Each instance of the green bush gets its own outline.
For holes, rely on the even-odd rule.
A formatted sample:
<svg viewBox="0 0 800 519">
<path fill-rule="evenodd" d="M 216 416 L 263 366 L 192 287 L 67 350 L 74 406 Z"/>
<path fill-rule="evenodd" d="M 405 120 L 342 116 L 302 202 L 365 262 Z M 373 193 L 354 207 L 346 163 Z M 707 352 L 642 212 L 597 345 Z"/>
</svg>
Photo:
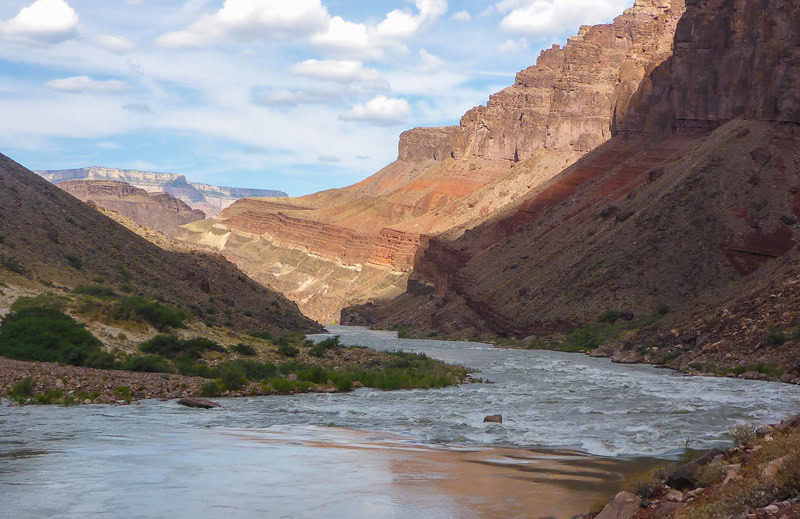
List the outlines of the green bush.
<svg viewBox="0 0 800 519">
<path fill-rule="evenodd" d="M 88 295 L 96 297 L 105 298 L 115 297 L 116 293 L 110 288 L 104 286 L 98 285 L 78 285 L 73 291 L 73 293 L 78 294 Z"/>
<path fill-rule="evenodd" d="M 101 350 L 98 350 L 91 353 L 84 364 L 87 367 L 98 369 L 113 369 L 117 367 L 117 363 L 115 355 Z"/>
<path fill-rule="evenodd" d="M 53 308 L 31 307 L 9 314 L 0 325 L 0 355 L 20 360 L 47 362 L 57 362 L 80 366 L 85 364 L 89 357 L 100 349 L 101 343 L 79 323 L 69 316 Z"/>
<path fill-rule="evenodd" d="M 209 397 L 217 397 L 221 395 L 222 391 L 216 381 L 210 381 L 205 383 L 201 387 L 200 392 L 200 396 Z"/>
<path fill-rule="evenodd" d="M 240 389 L 248 383 L 248 378 L 243 368 L 239 365 L 232 363 L 224 363 L 218 367 L 217 371 L 219 375 L 217 380 L 225 390 L 231 391 Z"/>
<path fill-rule="evenodd" d="M 10 258 L 3 260 L 1 264 L 3 268 L 15 273 L 20 274 L 24 274 L 24 269 L 20 263 L 15 259 Z"/>
<path fill-rule="evenodd" d="M 766 332 L 762 340 L 762 344 L 768 347 L 776 347 L 781 345 L 786 342 L 786 337 L 783 331 L 779 330 L 776 326 L 770 326 Z"/>
<path fill-rule="evenodd" d="M 612 324 L 621 319 L 623 314 L 620 310 L 608 310 L 601 314 L 598 319 L 598 322 Z"/>
<path fill-rule="evenodd" d="M 753 444 L 757 438 L 756 430 L 758 429 L 759 425 L 753 421 L 749 423 L 740 423 L 730 429 L 729 433 L 733 440 L 736 446 L 748 446 Z"/>
<path fill-rule="evenodd" d="M 170 327 L 175 328 L 185 328 L 184 320 L 190 317 L 187 313 L 171 305 L 149 300 L 136 296 L 122 298 L 112 309 L 112 318 L 119 320 L 143 320 L 147 322 L 159 331 L 164 331 Z"/>
<path fill-rule="evenodd" d="M 300 351 L 297 347 L 287 344 L 278 344 L 277 350 L 280 355 L 286 357 L 295 357 L 299 355 Z"/>
<path fill-rule="evenodd" d="M 210 339 L 202 338 L 195 338 L 183 340 L 176 336 L 172 335 L 159 335 L 141 344 L 138 348 L 144 353 L 157 354 L 170 359 L 184 358 L 193 359 L 199 359 L 205 351 L 210 351 L 224 352 L 225 348 Z"/>
<path fill-rule="evenodd" d="M 64 256 L 68 262 L 71 267 L 77 270 L 81 270 L 83 266 L 82 260 L 76 255 L 69 254 Z"/>
<path fill-rule="evenodd" d="M 233 346 L 231 348 L 232 351 L 241 355 L 250 356 L 256 356 L 257 352 L 253 346 L 246 344 L 241 343 Z"/>
<path fill-rule="evenodd" d="M 121 368 L 128 371 L 140 372 L 161 373 L 171 373 L 175 371 L 172 365 L 163 357 L 159 355 L 144 355 L 142 356 L 134 356 L 126 359 Z"/>
<path fill-rule="evenodd" d="M 35 380 L 30 376 L 28 376 L 15 383 L 12 387 L 8 394 L 9 397 L 16 398 L 22 398 L 29 397 L 33 396 L 34 392 L 35 384 Z"/>
</svg>

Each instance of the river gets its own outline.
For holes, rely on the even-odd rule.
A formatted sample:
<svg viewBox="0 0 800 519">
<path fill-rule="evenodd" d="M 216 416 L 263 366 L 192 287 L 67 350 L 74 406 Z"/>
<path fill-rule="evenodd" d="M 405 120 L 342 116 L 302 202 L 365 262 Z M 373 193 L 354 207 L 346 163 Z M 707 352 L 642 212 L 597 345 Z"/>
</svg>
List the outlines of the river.
<svg viewBox="0 0 800 519">
<path fill-rule="evenodd" d="M 436 358 L 476 369 L 474 376 L 491 381 L 438 390 L 384 392 L 361 388 L 353 393 L 219 399 L 225 408 L 205 412 L 180 407 L 174 402 L 146 401 L 138 406 L 0 407 L 0 517 L 27 518 L 141 517 L 146 518 L 260 517 L 441 518 L 570 516 L 587 510 L 592 501 L 613 491 L 623 474 L 679 454 L 688 440 L 693 448 L 705 448 L 728 442 L 727 429 L 743 421 L 774 422 L 799 410 L 800 386 L 721 378 L 693 377 L 644 365 L 616 365 L 605 359 L 555 352 L 498 349 L 481 343 L 401 340 L 394 333 L 330 326 L 343 342 L 381 349 L 424 352 Z M 503 413 L 504 424 L 483 424 L 484 415 Z"/>
</svg>

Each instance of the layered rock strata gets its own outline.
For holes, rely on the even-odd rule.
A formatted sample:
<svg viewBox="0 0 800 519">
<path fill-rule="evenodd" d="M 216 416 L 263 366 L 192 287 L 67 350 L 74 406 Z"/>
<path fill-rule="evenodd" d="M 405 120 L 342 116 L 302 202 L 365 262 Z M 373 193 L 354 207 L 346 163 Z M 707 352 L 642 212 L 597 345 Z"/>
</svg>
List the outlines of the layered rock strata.
<svg viewBox="0 0 800 519">
<path fill-rule="evenodd" d="M 182 228 L 181 238 L 192 243 L 216 248 L 260 281 L 289 295 L 307 314 L 326 322 L 337 321 L 340 309 L 348 305 L 399 294 L 406 288 L 409 272 L 432 240 L 457 238 L 467 230 L 514 205 L 522 195 L 554 176 L 588 151 L 609 139 L 626 120 L 629 102 L 641 79 L 671 54 L 674 28 L 684 8 L 682 0 L 641 1 L 609 24 L 583 28 L 563 48 L 556 46 L 541 53 L 536 65 L 519 73 L 514 85 L 492 96 L 487 105 L 470 110 L 456 127 L 411 129 L 400 136 L 397 161 L 357 185 L 290 200 L 241 200 L 210 221 L 193 223 Z"/>
<path fill-rule="evenodd" d="M 247 197 L 287 197 L 283 191 L 242 188 L 224 187 L 198 183 L 188 182 L 185 176 L 177 174 L 148 172 L 144 171 L 97 167 L 76 169 L 39 171 L 35 173 L 54 183 L 72 180 L 107 180 L 124 182 L 148 192 L 164 192 L 172 195 L 195 209 L 201 210 L 209 216 L 215 215 L 235 201 Z"/>
<path fill-rule="evenodd" d="M 205 218 L 203 211 L 192 208 L 180 200 L 167 193 L 155 193 L 151 194 L 144 190 L 123 182 L 99 180 L 77 180 L 61 182 L 57 186 L 79 199 L 92 205 L 115 211 L 131 219 L 139 224 L 161 232 L 170 236 L 178 226 Z"/>
</svg>

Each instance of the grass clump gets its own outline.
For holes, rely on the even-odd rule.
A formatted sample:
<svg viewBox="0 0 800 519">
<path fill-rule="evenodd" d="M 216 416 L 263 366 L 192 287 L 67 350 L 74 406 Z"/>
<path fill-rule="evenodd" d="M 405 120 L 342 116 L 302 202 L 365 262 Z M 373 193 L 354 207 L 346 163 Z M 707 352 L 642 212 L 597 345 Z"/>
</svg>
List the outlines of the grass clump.
<svg viewBox="0 0 800 519">
<path fill-rule="evenodd" d="M 548 349 L 552 349 L 560 351 L 573 352 L 590 351 L 595 349 L 608 341 L 616 338 L 624 332 L 641 328 L 648 326 L 656 322 L 664 316 L 658 314 L 653 316 L 640 319 L 627 321 L 603 322 L 594 323 L 581 328 L 576 329 L 568 333 L 562 342 L 549 345 Z"/>
<path fill-rule="evenodd" d="M 221 396 L 222 390 L 219 386 L 216 381 L 211 381 L 204 383 L 201 387 L 200 392 L 200 396 L 207 397 L 216 397 Z"/>
<path fill-rule="evenodd" d="M 250 336 L 264 340 L 272 341 L 274 339 L 273 334 L 267 331 L 255 331 L 249 333 Z"/>
<path fill-rule="evenodd" d="M 44 362 L 56 362 L 80 366 L 85 364 L 91 355 L 100 350 L 101 342 L 79 323 L 69 316 L 56 309 L 43 307 L 30 307 L 9 314 L 0 325 L 0 355 L 13 359 Z"/>
</svg>

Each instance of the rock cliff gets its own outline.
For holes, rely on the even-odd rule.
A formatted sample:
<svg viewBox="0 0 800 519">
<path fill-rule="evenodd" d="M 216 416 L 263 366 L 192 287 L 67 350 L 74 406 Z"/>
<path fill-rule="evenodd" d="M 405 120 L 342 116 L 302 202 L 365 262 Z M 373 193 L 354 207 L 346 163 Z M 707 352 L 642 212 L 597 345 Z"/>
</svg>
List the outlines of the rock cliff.
<svg viewBox="0 0 800 519">
<path fill-rule="evenodd" d="M 536 65 L 520 72 L 512 86 L 492 96 L 487 104 L 468 111 L 458 126 L 414 129 L 400 135 L 397 161 L 355 186 L 282 201 L 240 200 L 211 220 L 183 226 L 179 238 L 220 251 L 258 280 L 289 295 L 307 314 L 326 322 L 337 321 L 341 307 L 400 294 L 406 287 L 410 271 L 432 239 L 452 239 L 518 202 L 521 195 L 548 180 L 590 150 L 611 138 L 626 120 L 630 100 L 643 77 L 671 55 L 674 29 L 684 7 L 682 0 L 641 1 L 609 24 L 584 28 L 563 47 L 556 46 L 541 53 Z"/>
<path fill-rule="evenodd" d="M 184 175 L 111 168 L 89 167 L 89 168 L 43 171 L 35 172 L 53 183 L 57 183 L 69 180 L 108 180 L 124 182 L 148 192 L 167 192 L 195 209 L 201 210 L 209 216 L 215 215 L 235 201 L 247 197 L 287 197 L 283 191 L 225 187 L 189 182 Z"/>
<path fill-rule="evenodd" d="M 203 211 L 193 209 L 182 201 L 167 193 L 149 193 L 143 189 L 138 188 L 124 182 L 100 180 L 74 180 L 57 183 L 58 187 L 71 194 L 77 198 L 92 205 L 115 211 L 146 227 L 159 231 L 170 236 L 178 226 L 205 218 Z"/>
<path fill-rule="evenodd" d="M 385 326 L 406 325 L 463 336 L 486 334 L 557 341 L 567 332 L 594 323 L 607 310 L 631 310 L 636 318 L 648 318 L 667 308 L 670 314 L 627 336 L 623 358 L 659 360 L 658 349 L 683 355 L 678 367 L 699 366 L 705 362 L 735 370 L 759 360 L 800 373 L 795 361 L 798 342 L 785 339 L 797 324 L 796 312 L 786 310 L 795 302 L 800 260 L 796 227 L 800 214 L 800 120 L 797 80 L 800 69 L 800 4 L 778 0 L 696 0 L 689 3 L 676 28 L 673 55 L 648 72 L 631 99 L 626 118 L 615 125 L 615 136 L 551 179 L 530 190 L 516 202 L 455 239 L 433 238 L 424 254 L 418 255 L 408 292 L 388 304 L 345 311 L 345 321 L 375 321 Z M 767 333 L 775 333 L 794 346 L 765 348 Z M 756 300 L 760 310 L 747 311 Z"/>
</svg>

